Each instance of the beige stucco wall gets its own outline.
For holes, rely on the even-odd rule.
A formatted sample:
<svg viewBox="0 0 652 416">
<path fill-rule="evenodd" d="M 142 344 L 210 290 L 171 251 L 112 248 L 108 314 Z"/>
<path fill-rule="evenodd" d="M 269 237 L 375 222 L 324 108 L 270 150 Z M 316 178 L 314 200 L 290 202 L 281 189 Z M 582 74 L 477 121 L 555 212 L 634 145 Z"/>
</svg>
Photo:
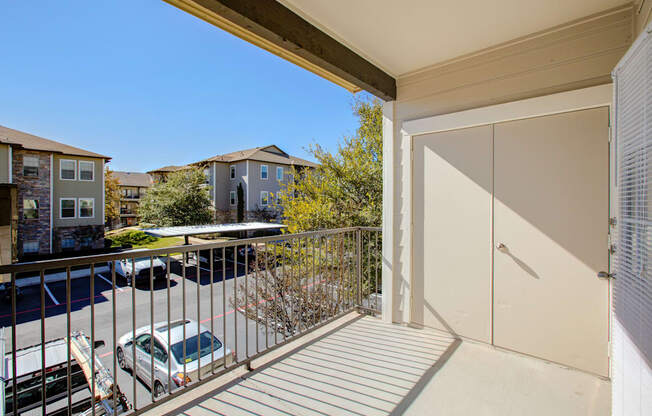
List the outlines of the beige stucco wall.
<svg viewBox="0 0 652 416">
<path fill-rule="evenodd" d="M 261 191 L 267 191 L 273 194 L 275 198 L 281 188 L 281 184 L 276 178 L 276 168 L 280 166 L 284 168 L 284 182 L 286 182 L 290 169 L 290 165 L 285 165 L 254 161 L 249 161 L 250 176 L 249 180 L 250 192 L 250 210 L 255 210 L 260 204 L 260 195 Z M 264 180 L 260 178 L 260 173 L 261 165 L 267 165 L 268 169 L 268 179 Z M 270 204 L 267 208 L 271 207 L 271 200 L 272 196 L 270 194 Z"/>
<path fill-rule="evenodd" d="M 0 183 L 9 183 L 9 145 L 2 144 L 0 147 Z"/>
<path fill-rule="evenodd" d="M 214 168 L 215 176 L 212 185 L 213 187 L 212 192 L 214 195 L 214 200 L 215 208 L 222 211 L 229 209 L 229 197 L 227 189 L 231 188 L 231 181 L 229 178 L 229 165 L 222 163 L 214 163 Z"/>
<path fill-rule="evenodd" d="M 53 182 L 53 222 L 55 227 L 64 227 L 80 225 L 101 225 L 104 223 L 103 218 L 103 183 L 102 179 L 103 169 L 103 160 L 101 159 L 62 155 L 54 155 Z M 77 202 L 77 210 L 76 217 L 71 219 L 62 219 L 60 213 L 60 198 L 94 198 L 94 218 L 78 218 L 79 207 Z M 60 163 L 61 159 L 69 159 L 77 161 L 77 172 L 75 180 L 60 180 Z M 83 181 L 79 180 L 79 161 L 94 161 L 94 181 Z"/>
<path fill-rule="evenodd" d="M 385 139 L 384 194 L 385 201 L 383 222 L 385 241 L 383 248 L 384 266 L 383 293 L 394 293 L 392 298 L 383 299 L 385 319 L 400 322 L 410 321 L 410 308 L 411 220 L 409 211 L 411 155 L 410 143 L 402 140 L 402 123 L 406 121 L 592 86 L 610 83 L 612 70 L 632 42 L 635 21 L 633 8 L 629 6 L 599 16 L 541 33 L 446 63 L 437 64 L 427 69 L 397 79 L 397 100 L 385 104 L 384 135 Z"/>
</svg>

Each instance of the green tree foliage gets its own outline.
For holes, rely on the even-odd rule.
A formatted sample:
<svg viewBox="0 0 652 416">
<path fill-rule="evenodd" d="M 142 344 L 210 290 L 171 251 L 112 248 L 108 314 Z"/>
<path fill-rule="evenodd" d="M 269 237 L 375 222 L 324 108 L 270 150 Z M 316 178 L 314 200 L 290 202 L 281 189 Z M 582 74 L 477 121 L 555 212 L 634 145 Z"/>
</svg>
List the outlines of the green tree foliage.
<svg viewBox="0 0 652 416">
<path fill-rule="evenodd" d="M 145 234 L 143 231 L 135 230 L 131 230 L 116 234 L 111 237 L 111 238 L 115 246 L 118 246 L 128 244 L 134 246 L 143 245 L 154 242 L 158 240 L 158 238 Z"/>
<path fill-rule="evenodd" d="M 237 222 L 241 224 L 244 220 L 244 193 L 242 185 L 242 183 L 238 183 L 237 190 Z"/>
<path fill-rule="evenodd" d="M 105 223 L 109 224 L 118 219 L 119 217 L 119 180 L 108 167 L 106 167 L 104 176 L 105 180 Z"/>
<path fill-rule="evenodd" d="M 210 223 L 213 218 L 211 208 L 210 193 L 205 176 L 201 169 L 195 168 L 189 168 L 174 172 L 168 175 L 166 182 L 156 183 L 146 194 L 140 203 L 139 210 L 140 221 L 158 226 L 168 226 L 197 225 Z"/>
<path fill-rule="evenodd" d="M 332 154 L 318 145 L 310 146 L 310 151 L 319 164 L 319 168 L 298 172 L 293 170 L 294 181 L 290 181 L 281 189 L 279 207 L 290 232 L 297 232 L 327 228 L 336 228 L 352 226 L 380 226 L 382 215 L 382 106 L 380 100 L 357 100 L 353 106 L 353 111 L 360 121 L 355 136 L 343 138 L 336 154 Z"/>
</svg>

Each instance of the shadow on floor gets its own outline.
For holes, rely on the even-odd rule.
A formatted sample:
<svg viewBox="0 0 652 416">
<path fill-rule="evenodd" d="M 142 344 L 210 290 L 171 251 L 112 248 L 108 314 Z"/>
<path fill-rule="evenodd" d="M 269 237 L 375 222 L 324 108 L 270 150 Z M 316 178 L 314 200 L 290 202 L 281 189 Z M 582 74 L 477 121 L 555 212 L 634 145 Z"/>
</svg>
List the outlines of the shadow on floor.
<svg viewBox="0 0 652 416">
<path fill-rule="evenodd" d="M 401 414 L 417 398 L 424 387 L 456 350 L 461 341 L 451 335 L 433 330 L 419 329 L 384 323 L 371 317 L 361 317 L 352 320 L 266 364 L 238 379 L 188 403 L 166 414 L 207 415 L 332 415 L 336 414 L 373 415 L 386 415 Z"/>
</svg>

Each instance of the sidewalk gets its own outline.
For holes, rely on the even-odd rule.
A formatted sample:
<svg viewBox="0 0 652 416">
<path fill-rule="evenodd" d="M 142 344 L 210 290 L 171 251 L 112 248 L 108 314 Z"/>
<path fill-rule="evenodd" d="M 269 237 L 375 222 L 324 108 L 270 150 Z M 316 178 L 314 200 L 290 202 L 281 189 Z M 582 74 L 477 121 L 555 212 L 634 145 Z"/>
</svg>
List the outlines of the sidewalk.
<svg viewBox="0 0 652 416">
<path fill-rule="evenodd" d="M 17 287 L 24 287 L 40 285 L 40 275 L 35 275 L 37 276 L 17 279 L 16 284 Z M 48 273 L 45 274 L 45 283 L 50 283 L 62 281 L 65 281 L 67 277 L 67 273 L 63 270 L 62 272 Z M 70 274 L 72 279 L 82 278 L 90 276 L 90 267 L 85 269 L 71 270 Z M 95 267 L 95 274 L 111 272 L 109 266 L 102 266 L 98 267 Z"/>
</svg>

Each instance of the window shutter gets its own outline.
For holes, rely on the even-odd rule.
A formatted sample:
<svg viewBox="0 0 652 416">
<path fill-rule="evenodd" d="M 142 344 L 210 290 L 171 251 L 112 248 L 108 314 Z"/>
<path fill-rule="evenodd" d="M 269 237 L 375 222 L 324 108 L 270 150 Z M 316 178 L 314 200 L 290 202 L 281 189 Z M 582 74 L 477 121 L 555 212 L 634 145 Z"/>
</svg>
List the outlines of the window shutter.
<svg viewBox="0 0 652 416">
<path fill-rule="evenodd" d="M 652 364 L 652 276 L 650 258 L 652 243 L 652 223 L 651 218 L 652 196 L 652 40 L 647 29 L 634 43 L 613 72 L 615 87 L 615 125 L 616 195 L 618 207 L 615 273 L 613 292 L 614 344 L 614 414 L 625 414 L 643 404 L 632 397 L 647 383 L 640 379 L 645 372 L 644 367 Z"/>
</svg>

